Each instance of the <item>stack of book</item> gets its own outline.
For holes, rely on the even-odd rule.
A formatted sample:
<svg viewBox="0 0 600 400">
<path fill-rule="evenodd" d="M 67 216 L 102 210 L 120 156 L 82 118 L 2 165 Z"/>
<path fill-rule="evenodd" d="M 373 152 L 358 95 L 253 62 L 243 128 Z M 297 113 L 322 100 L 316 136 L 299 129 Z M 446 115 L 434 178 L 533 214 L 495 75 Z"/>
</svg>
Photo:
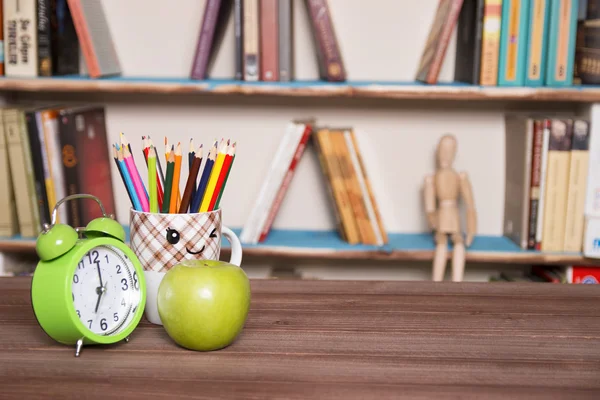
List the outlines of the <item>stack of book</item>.
<svg viewBox="0 0 600 400">
<path fill-rule="evenodd" d="M 218 47 L 222 40 L 226 24 L 233 5 L 235 32 L 235 79 L 249 81 L 290 81 L 294 79 L 293 10 L 292 0 L 207 0 L 193 62 L 191 78 L 201 80 L 206 79 L 213 64 Z M 329 81 L 344 81 L 346 77 L 345 67 L 335 33 L 328 5 L 327 0 L 303 0 L 308 10 L 316 52 L 320 78 Z"/>
<path fill-rule="evenodd" d="M 0 32 L 4 39 L 4 59 L 0 58 L 0 74 L 9 77 L 18 77 L 57 76 L 83 73 L 80 61 L 80 47 L 89 76 L 93 78 L 103 76 L 120 74 L 120 66 L 102 5 L 100 1 L 69 0 L 0 0 L 1 15 L 0 20 Z"/>
<path fill-rule="evenodd" d="M 506 176 L 504 230 L 504 235 L 510 238 L 523 249 L 538 250 L 552 252 L 581 252 L 584 238 L 586 192 L 587 188 L 590 135 L 590 126 L 589 121 L 575 117 L 556 117 L 507 115 L 505 119 L 506 127 Z"/>
<path fill-rule="evenodd" d="M 458 22 L 455 64 L 455 81 L 488 86 L 569 86 L 573 84 L 578 19 L 583 19 L 589 1 L 569 0 L 441 0 L 417 71 L 417 80 L 431 84 L 436 84 L 451 35 Z"/>
<path fill-rule="evenodd" d="M 296 166 L 302 155 L 311 136 L 318 155 L 335 213 L 340 237 L 351 244 L 362 244 L 382 246 L 388 243 L 388 239 L 371 186 L 353 129 L 349 128 L 316 128 L 315 121 L 296 121 L 290 123 L 275 155 L 268 174 L 261 188 L 250 215 L 242 231 L 240 238 L 243 243 L 254 243 L 263 242 L 267 237 L 294 173 Z"/>
<path fill-rule="evenodd" d="M 83 193 L 91 194 L 99 198 L 108 214 L 114 214 L 115 210 L 109 158 L 104 108 L 96 106 L 64 107 L 8 107 L 0 109 L 0 209 L 0 236 L 36 237 L 40 232 L 44 223 L 51 223 L 51 214 L 56 202 L 68 195 Z M 77 227 L 85 226 L 91 220 L 100 216 L 100 209 L 80 200 L 72 200 L 58 208 L 57 221 Z"/>
</svg>

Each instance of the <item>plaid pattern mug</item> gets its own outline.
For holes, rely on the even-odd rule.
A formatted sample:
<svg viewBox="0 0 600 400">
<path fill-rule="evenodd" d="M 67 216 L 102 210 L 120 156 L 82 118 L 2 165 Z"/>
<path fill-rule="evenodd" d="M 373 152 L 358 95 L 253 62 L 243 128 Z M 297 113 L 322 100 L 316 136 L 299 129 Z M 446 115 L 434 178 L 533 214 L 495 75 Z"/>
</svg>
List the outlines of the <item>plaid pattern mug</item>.
<svg viewBox="0 0 600 400">
<path fill-rule="evenodd" d="M 147 319 L 152 323 L 162 325 L 157 308 L 157 298 L 158 288 L 165 274 L 175 265 L 184 260 L 195 259 L 205 259 L 218 260 L 220 256 L 221 244 L 221 237 L 225 236 L 231 245 L 231 256 L 230 263 L 240 267 L 242 255 L 242 248 L 239 240 L 233 231 L 222 225 L 221 209 L 208 212 L 197 213 L 168 214 L 143 212 L 131 209 L 130 214 L 130 246 L 140 261 L 144 269 L 147 290 L 145 311 Z"/>
</svg>

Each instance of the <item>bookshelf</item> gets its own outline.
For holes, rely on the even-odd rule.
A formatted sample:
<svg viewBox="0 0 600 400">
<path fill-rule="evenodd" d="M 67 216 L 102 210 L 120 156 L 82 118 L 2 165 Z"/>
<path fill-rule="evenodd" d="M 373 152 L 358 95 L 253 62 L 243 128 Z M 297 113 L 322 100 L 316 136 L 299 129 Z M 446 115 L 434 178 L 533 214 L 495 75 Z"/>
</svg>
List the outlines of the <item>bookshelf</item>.
<svg viewBox="0 0 600 400">
<path fill-rule="evenodd" d="M 251 82 L 223 79 L 197 80 L 142 77 L 110 77 L 99 79 L 92 79 L 82 76 L 68 76 L 57 78 L 0 78 L 0 92 L 95 93 L 128 93 L 166 95 L 178 94 L 183 95 L 199 94 L 222 95 L 275 96 L 317 98 L 340 98 L 441 101 L 453 100 L 458 101 L 479 101 L 492 102 L 496 101 L 586 103 L 600 101 L 600 86 L 577 86 L 560 88 L 542 87 L 488 87 L 457 83 L 442 83 L 435 85 L 427 85 L 419 82 L 365 81 L 352 81 L 337 83 L 311 80 L 287 82 Z"/>
<path fill-rule="evenodd" d="M 272 257 L 300 259 L 341 260 L 411 261 L 430 261 L 433 256 L 434 245 L 430 235 L 422 233 L 394 233 L 389 236 L 389 245 L 384 247 L 361 245 L 351 245 L 341 240 L 336 231 L 330 230 L 323 231 L 280 229 L 274 229 L 264 243 L 253 245 L 243 244 L 243 257 L 254 257 L 259 258 Z M 472 246 L 467 250 L 466 262 L 509 264 L 521 265 L 526 264 L 555 265 L 569 264 L 586 265 L 596 265 L 598 260 L 588 259 L 577 253 L 546 253 L 522 250 L 507 238 L 502 236 L 477 236 Z M 35 253 L 35 240 L 19 238 L 0 238 L 0 252 L 27 253 Z M 223 250 L 228 252 L 229 246 L 227 241 L 223 241 Z M 129 228 L 125 226 L 126 234 L 129 238 Z M 240 229 L 232 229 L 239 236 Z"/>
</svg>

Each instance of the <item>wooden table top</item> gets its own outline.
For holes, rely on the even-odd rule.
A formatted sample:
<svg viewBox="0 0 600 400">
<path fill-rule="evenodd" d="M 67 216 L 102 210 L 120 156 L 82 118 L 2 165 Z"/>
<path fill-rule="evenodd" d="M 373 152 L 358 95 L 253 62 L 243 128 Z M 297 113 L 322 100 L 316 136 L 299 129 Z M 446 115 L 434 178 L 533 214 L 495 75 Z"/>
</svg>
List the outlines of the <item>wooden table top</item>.
<svg viewBox="0 0 600 400">
<path fill-rule="evenodd" d="M 30 278 L 0 278 L 0 398 L 28 399 L 41 397 L 158 398 L 196 397 L 210 399 L 233 398 L 339 399 L 362 398 L 429 398 L 556 399 L 600 398 L 600 290 L 597 285 L 558 285 L 539 283 L 466 283 L 262 280 L 253 280 L 251 310 L 244 330 L 235 343 L 223 350 L 205 353 L 184 350 L 173 343 L 162 328 L 143 321 L 132 335 L 129 343 L 84 347 L 79 358 L 74 358 L 74 348 L 53 342 L 41 329 L 34 318 L 29 295 Z"/>
</svg>

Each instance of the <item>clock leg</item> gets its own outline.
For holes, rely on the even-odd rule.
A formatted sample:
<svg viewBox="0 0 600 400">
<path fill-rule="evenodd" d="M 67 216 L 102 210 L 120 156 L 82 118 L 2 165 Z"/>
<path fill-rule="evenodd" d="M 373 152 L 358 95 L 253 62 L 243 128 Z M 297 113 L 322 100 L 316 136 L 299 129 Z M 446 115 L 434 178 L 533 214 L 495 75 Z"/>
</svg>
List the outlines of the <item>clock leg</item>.
<svg viewBox="0 0 600 400">
<path fill-rule="evenodd" d="M 76 344 L 76 348 L 75 357 L 79 357 L 80 352 L 83 344 L 83 339 L 79 339 Z"/>
<path fill-rule="evenodd" d="M 127 344 L 129 341 L 129 337 L 127 337 L 124 339 Z"/>
</svg>

